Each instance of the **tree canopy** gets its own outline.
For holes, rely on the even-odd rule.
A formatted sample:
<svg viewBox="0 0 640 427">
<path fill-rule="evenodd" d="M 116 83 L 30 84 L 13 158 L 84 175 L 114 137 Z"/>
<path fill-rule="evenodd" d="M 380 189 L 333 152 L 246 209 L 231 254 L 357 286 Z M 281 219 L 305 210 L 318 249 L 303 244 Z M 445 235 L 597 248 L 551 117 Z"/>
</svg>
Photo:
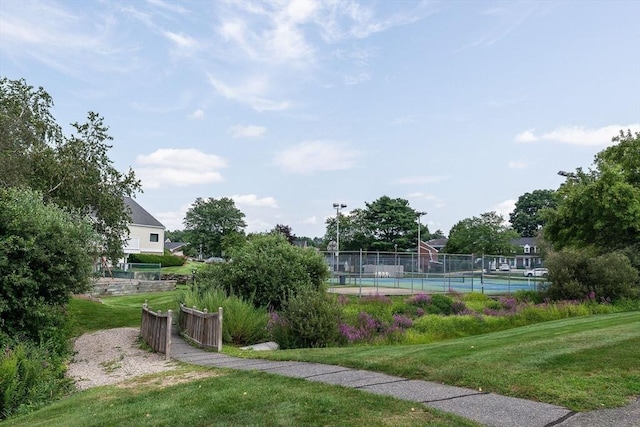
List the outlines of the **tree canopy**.
<svg viewBox="0 0 640 427">
<path fill-rule="evenodd" d="M 514 211 L 510 215 L 510 221 L 514 230 L 519 233 L 521 237 L 535 237 L 540 229 L 544 226 L 545 221 L 541 213 L 544 209 L 555 208 L 557 204 L 554 190 L 534 190 L 533 192 L 524 194 L 519 197 L 516 203 Z"/>
<path fill-rule="evenodd" d="M 482 214 L 478 217 L 467 218 L 455 224 L 450 231 L 450 235 L 444 250 L 447 253 L 458 253 L 462 254 L 475 253 L 482 253 L 495 255 L 510 254 L 514 252 L 515 248 L 512 241 L 518 237 L 518 233 L 506 225 L 502 216 L 493 211 Z"/>
<path fill-rule="evenodd" d="M 393 199 L 385 195 L 370 203 L 365 202 L 365 209 L 355 209 L 348 213 L 340 215 L 340 251 L 362 250 L 394 251 L 397 245 L 398 250 L 404 251 L 417 248 L 418 221 L 418 212 L 410 206 L 408 200 L 400 198 Z M 336 217 L 327 218 L 326 224 L 325 243 L 336 239 Z M 428 227 L 420 223 L 421 240 L 426 240 L 430 238 Z"/>
<path fill-rule="evenodd" d="M 219 199 L 210 198 L 206 199 L 197 198 L 186 214 L 184 221 L 189 243 L 198 251 L 202 248 L 202 253 L 205 257 L 220 256 L 225 249 L 225 242 L 235 241 L 238 235 L 243 235 L 246 224 L 244 220 L 245 215 L 236 207 L 234 202 L 231 198 L 223 197 Z"/>
<path fill-rule="evenodd" d="M 91 216 L 94 228 L 103 239 L 101 252 L 113 260 L 120 258 L 124 241 L 128 236 L 129 212 L 124 208 L 123 197 L 133 195 L 142 188 L 132 169 L 123 174 L 115 168 L 107 153 L 113 147 L 107 143 L 112 140 L 102 117 L 89 111 L 86 123 L 72 123 L 75 133 L 66 137 L 52 115 L 53 101 L 43 88 L 35 89 L 22 80 L 10 80 L 2 77 L 0 84 L 0 166 L 3 172 L 0 178 L 0 187 L 27 187 L 41 192 L 44 202 L 54 202 L 60 207 L 80 212 Z"/>
<path fill-rule="evenodd" d="M 555 249 L 578 248 L 585 246 L 593 246 L 598 253 L 634 248 L 633 253 L 640 249 L 640 133 L 627 132 L 613 138 L 617 144 L 607 148 L 596 155 L 592 168 L 588 171 L 578 169 L 558 190 L 558 207 L 546 212 L 547 223 L 544 230 L 546 236 Z"/>
</svg>

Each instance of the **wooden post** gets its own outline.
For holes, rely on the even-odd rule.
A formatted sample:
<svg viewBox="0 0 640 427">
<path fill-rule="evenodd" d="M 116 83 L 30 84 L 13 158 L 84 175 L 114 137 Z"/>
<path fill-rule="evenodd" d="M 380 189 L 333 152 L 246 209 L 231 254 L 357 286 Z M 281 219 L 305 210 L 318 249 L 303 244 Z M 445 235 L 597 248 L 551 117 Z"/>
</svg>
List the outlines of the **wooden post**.
<svg viewBox="0 0 640 427">
<path fill-rule="evenodd" d="M 217 333 L 218 331 L 217 340 L 217 351 L 220 352 L 222 348 L 222 332 L 223 312 L 223 308 L 219 306 L 218 312 Z"/>
<path fill-rule="evenodd" d="M 166 345 L 165 352 L 166 360 L 170 360 L 171 346 L 172 324 L 172 310 L 168 310 L 166 324 Z"/>
</svg>

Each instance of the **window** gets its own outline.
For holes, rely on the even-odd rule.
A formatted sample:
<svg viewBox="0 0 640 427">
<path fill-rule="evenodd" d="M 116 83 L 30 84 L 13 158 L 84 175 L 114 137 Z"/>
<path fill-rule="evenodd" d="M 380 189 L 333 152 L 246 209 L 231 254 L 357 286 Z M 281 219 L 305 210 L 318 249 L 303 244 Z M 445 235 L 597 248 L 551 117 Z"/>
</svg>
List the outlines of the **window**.
<svg viewBox="0 0 640 427">
<path fill-rule="evenodd" d="M 524 253 L 528 253 L 526 254 L 530 253 L 530 247 L 529 245 L 525 245 L 524 248 Z"/>
<path fill-rule="evenodd" d="M 158 242 L 159 240 L 159 234 L 155 233 L 151 233 L 150 236 L 150 242 Z"/>
</svg>

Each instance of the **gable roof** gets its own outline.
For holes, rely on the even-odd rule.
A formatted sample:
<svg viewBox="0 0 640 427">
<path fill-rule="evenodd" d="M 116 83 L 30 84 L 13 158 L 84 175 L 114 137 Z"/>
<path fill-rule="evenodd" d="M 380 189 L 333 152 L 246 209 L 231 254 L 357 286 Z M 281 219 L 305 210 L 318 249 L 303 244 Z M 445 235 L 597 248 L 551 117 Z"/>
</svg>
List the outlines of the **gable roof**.
<svg viewBox="0 0 640 427">
<path fill-rule="evenodd" d="M 162 224 L 155 218 L 130 197 L 123 197 L 123 200 L 126 207 L 128 207 L 131 213 L 132 223 L 134 225 L 148 226 L 155 227 L 165 228 L 163 224 Z"/>
<path fill-rule="evenodd" d="M 165 241 L 164 244 L 164 248 L 170 251 L 174 251 L 179 249 L 187 245 L 187 243 L 183 242 L 177 242 Z"/>
<path fill-rule="evenodd" d="M 513 240 L 512 243 L 519 246 L 523 246 L 527 245 L 531 247 L 536 246 L 534 237 L 521 237 Z"/>
</svg>

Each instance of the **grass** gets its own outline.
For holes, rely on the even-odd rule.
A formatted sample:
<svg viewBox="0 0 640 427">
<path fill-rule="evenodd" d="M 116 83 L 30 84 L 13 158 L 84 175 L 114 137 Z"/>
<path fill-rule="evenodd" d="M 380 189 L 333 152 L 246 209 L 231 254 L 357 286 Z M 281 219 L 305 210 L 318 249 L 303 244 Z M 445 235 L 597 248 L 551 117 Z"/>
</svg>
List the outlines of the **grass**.
<svg viewBox="0 0 640 427">
<path fill-rule="evenodd" d="M 169 372 L 137 378 L 116 386 L 101 387 L 84 391 L 32 413 L 4 421 L 5 427 L 24 426 L 81 426 L 85 427 L 114 425 L 123 426 L 166 426 L 177 425 L 210 426 L 264 425 L 275 426 L 305 425 L 312 426 L 340 425 L 399 426 L 453 426 L 471 427 L 480 425 L 459 417 L 432 410 L 416 403 L 371 394 L 357 390 L 258 372 L 232 371 L 182 366 L 177 372 Z"/>
<path fill-rule="evenodd" d="M 140 327 L 142 305 L 146 300 L 153 310 L 160 310 L 177 309 L 177 291 L 156 293 L 145 293 L 122 296 L 101 297 L 102 303 L 78 298 L 73 298 L 67 308 L 71 319 L 72 335 L 77 336 L 98 330 L 125 327 Z"/>
<path fill-rule="evenodd" d="M 203 262 L 186 261 L 182 266 L 169 267 L 165 267 L 161 269 L 162 273 L 165 274 L 191 275 L 193 270 L 197 270 L 204 267 L 206 264 Z"/>
<path fill-rule="evenodd" d="M 276 360 L 294 360 L 324 363 L 382 372 L 407 378 L 428 380 L 560 405 L 579 411 L 627 405 L 630 397 L 640 395 L 640 360 L 637 355 L 640 344 L 640 312 L 630 312 L 565 319 L 476 336 L 422 345 L 364 346 L 336 348 L 287 350 L 270 353 L 259 353 L 260 357 Z M 237 355 L 256 357 L 255 353 L 236 351 Z"/>
<path fill-rule="evenodd" d="M 225 345 L 225 353 L 248 357 L 261 357 L 277 360 L 297 360 L 332 364 L 387 373 L 407 378 L 428 380 L 560 405 L 579 411 L 626 405 L 630 397 L 640 395 L 640 360 L 637 355 L 640 344 L 640 311 L 626 312 L 569 318 L 458 339 L 450 339 L 434 343 L 413 345 L 366 345 L 337 348 L 290 350 L 257 354 L 241 351 Z M 96 330 L 126 326 L 139 327 L 141 306 L 146 298 L 153 309 L 175 308 L 176 292 L 103 298 L 104 304 L 74 299 L 69 309 L 74 319 L 75 335 Z"/>
</svg>

